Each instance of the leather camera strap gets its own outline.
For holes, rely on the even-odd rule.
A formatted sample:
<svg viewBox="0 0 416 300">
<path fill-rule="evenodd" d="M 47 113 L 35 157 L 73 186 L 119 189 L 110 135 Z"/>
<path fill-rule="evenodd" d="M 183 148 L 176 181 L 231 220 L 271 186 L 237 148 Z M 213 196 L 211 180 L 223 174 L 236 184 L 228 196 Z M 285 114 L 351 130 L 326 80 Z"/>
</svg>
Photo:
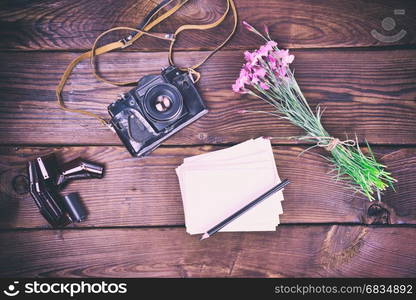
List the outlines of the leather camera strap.
<svg viewBox="0 0 416 300">
<path fill-rule="evenodd" d="M 76 65 L 83 60 L 89 58 L 93 73 L 98 80 L 114 85 L 123 86 L 133 84 L 137 84 L 137 82 L 117 82 L 108 80 L 99 75 L 96 70 L 95 56 L 103 54 L 114 50 L 126 48 L 131 45 L 144 35 L 156 38 L 170 41 L 169 54 L 168 58 L 170 65 L 174 65 L 173 54 L 173 49 L 176 38 L 180 33 L 186 30 L 207 30 L 216 27 L 224 21 L 231 9 L 234 21 L 232 30 L 226 39 L 210 53 L 199 63 L 187 68 L 181 67 L 180 69 L 189 72 L 191 76 L 196 76 L 195 81 L 199 81 L 200 75 L 195 69 L 207 61 L 210 57 L 224 46 L 228 42 L 235 32 L 238 23 L 237 16 L 237 11 L 233 0 L 226 0 L 227 7 L 224 13 L 219 19 L 212 23 L 203 25 L 183 25 L 178 28 L 174 34 L 152 33 L 147 32 L 173 14 L 190 0 L 164 0 L 146 16 L 139 28 L 123 27 L 116 27 L 108 30 L 100 34 L 96 39 L 91 50 L 82 54 L 74 59 L 66 68 L 56 89 L 56 96 L 58 104 L 65 111 L 81 114 L 96 118 L 104 125 L 109 126 L 107 121 L 94 113 L 79 109 L 73 109 L 65 106 L 62 94 L 65 84 Z M 104 36 L 111 32 L 121 30 L 130 30 L 131 34 L 127 38 L 98 47 L 97 46 L 99 40 Z M 176 5 L 171 8 L 152 21 L 152 20 L 165 6 L 177 1 Z"/>
</svg>

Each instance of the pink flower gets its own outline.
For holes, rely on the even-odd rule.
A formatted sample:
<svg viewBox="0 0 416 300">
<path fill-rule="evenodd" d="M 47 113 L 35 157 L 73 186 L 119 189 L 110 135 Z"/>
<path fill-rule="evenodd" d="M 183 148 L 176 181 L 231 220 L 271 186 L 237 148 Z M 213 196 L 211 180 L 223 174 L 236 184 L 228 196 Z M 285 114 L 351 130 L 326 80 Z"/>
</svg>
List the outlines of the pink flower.
<svg viewBox="0 0 416 300">
<path fill-rule="evenodd" d="M 248 51 L 245 51 L 244 53 L 244 57 L 247 63 L 248 62 L 252 62 L 253 59 L 255 55 L 255 53 L 252 53 Z"/>
<path fill-rule="evenodd" d="M 244 55 L 245 63 L 240 71 L 239 77 L 232 86 L 233 90 L 238 93 L 248 93 L 252 92 L 249 88 L 254 86 L 264 91 L 268 90 L 276 84 L 282 84 L 287 83 L 290 78 L 290 70 L 289 66 L 294 60 L 294 55 L 289 54 L 289 50 L 278 49 L 276 41 L 268 40 L 265 44 L 260 46 L 257 50 L 251 52 L 245 50 Z M 243 24 L 247 30 L 251 31 L 261 36 L 266 39 L 269 39 L 269 30 L 266 25 L 264 28 L 267 38 L 263 36 L 251 25 L 244 21 Z"/>
<path fill-rule="evenodd" d="M 278 61 L 275 57 L 274 55 L 269 55 L 267 59 L 272 70 L 276 70 L 278 65 Z"/>
<path fill-rule="evenodd" d="M 253 76 L 251 80 L 251 84 L 258 84 L 260 81 L 258 77 L 257 76 Z"/>
<path fill-rule="evenodd" d="M 281 59 L 286 56 L 288 55 L 288 50 L 286 49 L 287 50 L 283 49 L 281 49 L 279 50 L 274 52 L 275 57 L 279 59 Z"/>
<path fill-rule="evenodd" d="M 260 67 L 258 68 L 256 68 L 253 74 L 253 76 L 260 78 L 264 78 L 266 74 L 266 70 L 264 68 Z"/>
<path fill-rule="evenodd" d="M 260 87 L 264 90 L 268 90 L 269 88 L 270 87 L 263 82 L 260 82 Z"/>
<path fill-rule="evenodd" d="M 264 32 L 265 32 L 268 37 L 269 35 L 269 30 L 267 25 L 264 25 Z"/>
<path fill-rule="evenodd" d="M 277 46 L 277 42 L 276 42 L 272 40 L 269 41 L 265 44 L 269 46 L 272 48 L 276 47 Z"/>
<path fill-rule="evenodd" d="M 277 43 L 274 41 L 268 41 L 266 44 L 261 46 L 257 52 L 260 56 L 268 56 L 270 52 L 274 50 L 273 48 L 277 46 Z"/>
<path fill-rule="evenodd" d="M 250 52 L 246 51 L 244 55 L 245 57 L 247 68 L 250 69 L 257 64 L 258 64 L 259 58 L 263 57 L 260 54 L 257 49 L 256 51 L 252 52 Z"/>
<path fill-rule="evenodd" d="M 280 78 L 281 78 L 285 77 L 287 73 L 286 68 L 287 67 L 281 67 L 280 69 L 279 67 L 278 73 Z"/>
<path fill-rule="evenodd" d="M 248 64 L 246 64 L 249 69 L 251 69 L 251 67 L 257 64 L 259 59 L 261 56 L 258 51 L 251 52 L 247 51 L 244 53 L 245 59 L 247 63 Z"/>
<path fill-rule="evenodd" d="M 252 32 L 255 32 L 256 31 L 253 26 L 252 26 L 248 23 L 245 21 L 242 22 L 246 29 Z"/>
<path fill-rule="evenodd" d="M 290 55 L 288 50 L 272 50 L 266 59 L 271 69 L 275 72 L 275 76 L 279 78 L 279 79 L 283 79 L 287 76 L 287 72 L 290 64 L 292 63 L 294 59 L 294 55 Z"/>
<path fill-rule="evenodd" d="M 288 64 L 292 63 L 294 59 L 294 55 L 288 55 L 286 56 L 282 59 L 284 63 L 288 65 Z"/>
<path fill-rule="evenodd" d="M 289 50 L 279 50 L 275 52 L 275 54 L 276 58 L 280 59 L 284 65 L 287 65 L 293 62 L 294 58 L 294 55 L 289 55 Z"/>
<path fill-rule="evenodd" d="M 260 57 L 263 56 L 267 56 L 270 50 L 268 46 L 267 48 L 267 45 L 264 45 L 260 47 L 256 52 Z"/>
<path fill-rule="evenodd" d="M 242 88 L 242 87 L 236 80 L 236 83 L 232 85 L 232 90 L 237 93 L 241 93 L 240 92 Z"/>
<path fill-rule="evenodd" d="M 250 76 L 249 71 L 245 68 L 243 67 L 240 71 L 239 79 L 245 84 L 248 84 L 250 81 Z"/>
<path fill-rule="evenodd" d="M 234 92 L 243 94 L 248 92 L 248 91 L 245 87 L 243 80 L 240 78 L 238 78 L 235 83 L 235 84 L 232 85 L 232 88 Z"/>
</svg>

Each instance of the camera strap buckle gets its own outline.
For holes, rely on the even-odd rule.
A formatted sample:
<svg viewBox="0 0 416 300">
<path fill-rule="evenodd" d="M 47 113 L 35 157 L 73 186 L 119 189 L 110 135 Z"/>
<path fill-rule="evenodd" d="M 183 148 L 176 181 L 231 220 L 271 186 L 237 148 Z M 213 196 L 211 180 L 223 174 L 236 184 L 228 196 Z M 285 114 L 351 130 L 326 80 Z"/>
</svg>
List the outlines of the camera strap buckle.
<svg viewBox="0 0 416 300">
<path fill-rule="evenodd" d="M 133 36 L 133 35 L 130 34 L 130 35 L 125 38 L 124 38 L 119 41 L 124 45 L 119 48 L 122 49 L 123 49 L 133 44 L 132 40 Z"/>
</svg>

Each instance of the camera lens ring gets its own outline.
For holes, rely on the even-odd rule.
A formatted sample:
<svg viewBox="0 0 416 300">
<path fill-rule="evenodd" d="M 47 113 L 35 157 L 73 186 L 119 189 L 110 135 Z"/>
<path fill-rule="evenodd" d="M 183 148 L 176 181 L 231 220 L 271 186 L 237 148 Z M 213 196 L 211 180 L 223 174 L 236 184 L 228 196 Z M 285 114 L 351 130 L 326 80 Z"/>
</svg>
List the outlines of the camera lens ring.
<svg viewBox="0 0 416 300">
<path fill-rule="evenodd" d="M 167 83 L 163 83 L 154 86 L 149 89 L 146 93 L 143 99 L 143 107 L 145 112 L 148 117 L 154 121 L 161 122 L 167 122 L 172 120 L 179 116 L 182 111 L 183 107 L 183 99 L 181 94 L 177 88 L 173 85 Z M 164 104 L 160 107 L 159 104 Z"/>
</svg>

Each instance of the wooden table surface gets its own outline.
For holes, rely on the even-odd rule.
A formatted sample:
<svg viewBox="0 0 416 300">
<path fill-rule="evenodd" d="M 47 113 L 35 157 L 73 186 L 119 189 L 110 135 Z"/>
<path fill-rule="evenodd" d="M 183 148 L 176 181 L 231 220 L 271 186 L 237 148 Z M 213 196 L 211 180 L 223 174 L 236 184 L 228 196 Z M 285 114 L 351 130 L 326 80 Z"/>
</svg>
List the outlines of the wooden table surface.
<svg viewBox="0 0 416 300">
<path fill-rule="evenodd" d="M 135 26 L 158 1 L 116 0 L 49 0 L 27 1 L 7 0 L 0 3 L 0 276 L 73 277 L 90 276 L 133 277 L 306 277 L 416 277 L 416 271 L 416 27 L 416 6 L 414 0 L 342 0 L 334 1 L 280 0 L 235 0 L 241 18 L 256 26 L 269 25 L 271 33 L 281 46 L 294 49 L 297 78 L 312 107 L 319 103 L 327 108 L 322 122 L 331 134 L 341 138 L 357 134 L 360 141 L 368 140 L 378 157 L 398 179 L 395 192 L 390 190 L 383 195 L 381 203 L 371 203 L 361 196 L 353 194 L 331 179 L 327 173 L 331 167 L 320 155 L 322 151 L 312 150 L 299 157 L 299 153 L 309 146 L 285 138 L 302 133 L 288 122 L 263 115 L 237 115 L 237 109 L 268 109 L 262 103 L 231 92 L 231 86 L 243 61 L 242 51 L 256 48 L 261 41 L 240 26 L 230 44 L 201 67 L 202 77 L 199 88 L 210 110 L 208 114 L 170 139 L 151 155 L 143 159 L 132 158 L 114 134 L 93 119 L 62 111 L 56 106 L 54 89 L 69 61 L 89 48 L 98 34 L 114 26 Z M 183 211 L 178 183 L 174 170 L 186 157 L 226 147 L 259 136 L 276 136 L 273 147 L 280 176 L 293 182 L 284 192 L 282 223 L 275 232 L 253 233 L 220 233 L 204 242 L 185 233 Z M 16 176 L 24 174 L 26 161 L 54 151 L 62 160 L 81 157 L 107 165 L 105 179 L 73 182 L 64 192 L 79 191 L 90 214 L 87 221 L 64 229 L 52 230 L 38 212 L 30 195 L 13 183 Z M 136 46 L 98 58 L 100 71 L 109 79 L 136 79 L 155 72 L 167 64 L 167 42 L 146 38 Z M 69 107 L 86 109 L 106 117 L 106 106 L 129 87 L 115 87 L 95 81 L 87 61 L 77 66 L 63 93 Z M 231 24 L 229 20 L 216 29 L 204 32 L 186 32 L 178 39 L 176 58 L 179 64 L 188 65 L 198 60 L 226 36 Z M 193 0 L 154 31 L 171 32 L 181 24 L 191 23 L 204 24 L 217 19 L 224 10 L 224 0 Z M 406 30 L 405 36 L 394 43 L 379 41 L 370 34 L 373 29 L 387 36 Z M 394 9 L 405 9 L 405 14 L 394 15 Z M 393 25 L 397 26 L 388 32 L 386 24 Z"/>
</svg>

